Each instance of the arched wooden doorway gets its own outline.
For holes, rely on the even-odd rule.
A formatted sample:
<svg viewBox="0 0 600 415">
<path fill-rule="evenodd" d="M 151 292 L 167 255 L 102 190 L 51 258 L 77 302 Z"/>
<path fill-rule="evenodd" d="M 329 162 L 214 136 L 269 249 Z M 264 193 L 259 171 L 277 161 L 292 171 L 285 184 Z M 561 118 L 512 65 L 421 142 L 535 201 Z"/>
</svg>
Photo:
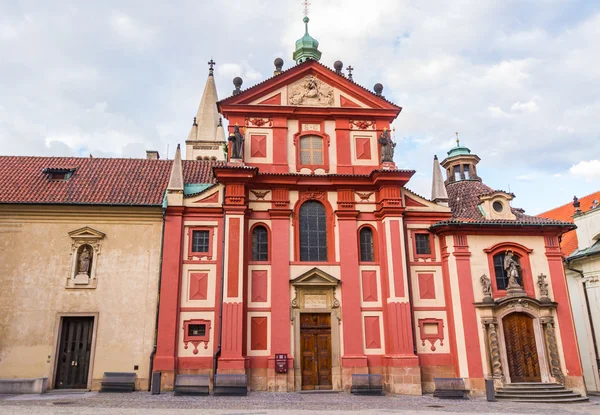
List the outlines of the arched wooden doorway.
<svg viewBox="0 0 600 415">
<path fill-rule="evenodd" d="M 517 312 L 509 314 L 502 319 L 505 345 L 509 371 L 511 382 L 541 382 L 541 376 L 532 317 L 526 314 Z"/>
</svg>

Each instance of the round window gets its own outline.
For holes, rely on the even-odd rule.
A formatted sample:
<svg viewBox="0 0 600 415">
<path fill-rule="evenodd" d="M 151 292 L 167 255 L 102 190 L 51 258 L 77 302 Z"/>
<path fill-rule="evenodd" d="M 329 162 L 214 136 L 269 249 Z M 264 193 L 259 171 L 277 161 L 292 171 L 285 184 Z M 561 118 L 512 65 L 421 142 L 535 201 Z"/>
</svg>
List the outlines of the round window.
<svg viewBox="0 0 600 415">
<path fill-rule="evenodd" d="M 499 213 L 503 211 L 504 207 L 502 203 L 498 201 L 494 201 L 492 206 L 495 211 Z"/>
</svg>

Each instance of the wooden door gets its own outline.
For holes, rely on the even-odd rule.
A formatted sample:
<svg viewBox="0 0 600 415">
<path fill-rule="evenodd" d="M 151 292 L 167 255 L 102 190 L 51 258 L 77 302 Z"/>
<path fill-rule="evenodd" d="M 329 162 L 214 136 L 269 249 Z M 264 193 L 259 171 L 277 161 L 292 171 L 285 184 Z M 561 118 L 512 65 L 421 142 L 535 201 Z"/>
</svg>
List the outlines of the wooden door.
<svg viewBox="0 0 600 415">
<path fill-rule="evenodd" d="M 332 381 L 331 368 L 332 364 L 331 351 L 331 335 L 330 314 L 308 313 L 302 313 L 300 317 L 301 327 L 301 348 L 302 360 L 301 364 L 302 378 L 302 390 L 327 389 L 332 389 Z"/>
<path fill-rule="evenodd" d="M 61 334 L 57 352 L 57 362 L 55 382 L 54 387 L 58 389 L 83 389 L 87 388 L 91 349 L 93 330 L 93 317 L 63 317 Z"/>
<path fill-rule="evenodd" d="M 503 330 L 507 357 L 511 382 L 541 382 L 540 368 L 533 326 L 533 319 L 527 315 L 522 313 L 512 313 L 503 318 Z"/>
</svg>

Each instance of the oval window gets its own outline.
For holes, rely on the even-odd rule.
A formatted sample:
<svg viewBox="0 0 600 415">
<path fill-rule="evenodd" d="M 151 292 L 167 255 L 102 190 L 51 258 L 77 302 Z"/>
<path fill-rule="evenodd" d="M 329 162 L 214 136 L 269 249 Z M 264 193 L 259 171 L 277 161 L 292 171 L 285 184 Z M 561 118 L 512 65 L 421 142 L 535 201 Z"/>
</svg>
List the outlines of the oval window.
<svg viewBox="0 0 600 415">
<path fill-rule="evenodd" d="M 495 201 L 492 206 L 495 211 L 499 213 L 503 211 L 503 204 L 501 202 L 497 201 Z"/>
</svg>

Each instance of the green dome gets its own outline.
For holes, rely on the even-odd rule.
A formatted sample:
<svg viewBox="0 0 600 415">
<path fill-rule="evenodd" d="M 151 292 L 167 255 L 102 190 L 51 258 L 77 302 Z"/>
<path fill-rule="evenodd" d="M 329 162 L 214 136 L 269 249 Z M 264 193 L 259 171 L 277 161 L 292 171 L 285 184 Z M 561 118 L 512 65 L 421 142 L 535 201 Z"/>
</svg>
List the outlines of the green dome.
<svg viewBox="0 0 600 415">
<path fill-rule="evenodd" d="M 453 148 L 449 151 L 447 153 L 449 158 L 452 157 L 462 155 L 467 155 L 471 154 L 471 153 L 470 149 L 464 146 L 457 145 L 457 146 Z"/>
<path fill-rule="evenodd" d="M 293 54 L 293 58 L 297 64 L 304 62 L 308 59 L 312 59 L 318 61 L 321 56 L 321 52 L 318 50 L 319 42 L 308 34 L 308 26 L 309 18 L 304 16 L 305 32 L 304 36 L 296 41 L 296 49 Z"/>
</svg>

